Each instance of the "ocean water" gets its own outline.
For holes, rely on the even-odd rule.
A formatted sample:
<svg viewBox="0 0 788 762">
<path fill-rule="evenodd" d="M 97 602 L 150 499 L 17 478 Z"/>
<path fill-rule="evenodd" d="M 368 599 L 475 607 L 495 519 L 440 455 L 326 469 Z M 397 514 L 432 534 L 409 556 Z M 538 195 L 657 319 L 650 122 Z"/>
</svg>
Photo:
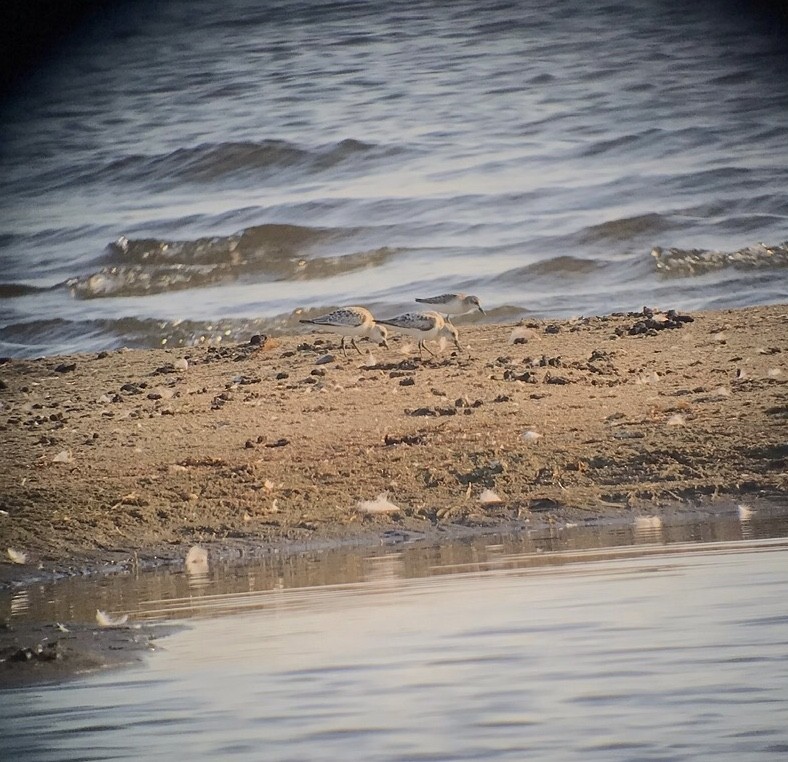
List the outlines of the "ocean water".
<svg viewBox="0 0 788 762">
<path fill-rule="evenodd" d="M 655 306 L 693 310 L 788 301 L 788 48 L 774 19 L 732 3 L 638 0 L 593 4 L 570 1 L 347 2 L 176 0 L 116 5 L 72 37 L 0 105 L 0 354 L 25 356 L 137 346 L 245 340 L 253 334 L 296 331 L 299 317 L 354 302 L 386 316 L 414 307 L 413 298 L 458 289 L 478 294 L 491 320 L 598 313 Z"/>
</svg>

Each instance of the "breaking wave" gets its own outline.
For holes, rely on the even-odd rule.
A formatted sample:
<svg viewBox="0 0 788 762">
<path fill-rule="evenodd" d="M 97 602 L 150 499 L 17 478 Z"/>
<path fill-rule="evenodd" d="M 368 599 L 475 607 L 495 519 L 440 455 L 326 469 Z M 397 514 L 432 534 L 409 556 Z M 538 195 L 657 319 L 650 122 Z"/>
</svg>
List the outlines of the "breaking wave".
<svg viewBox="0 0 788 762">
<path fill-rule="evenodd" d="M 249 342 L 252 336 L 262 334 L 271 336 L 292 333 L 298 329 L 298 313 L 288 313 L 281 316 L 261 319 L 224 319 L 212 321 L 186 320 L 161 320 L 127 317 L 115 319 L 69 320 L 60 318 L 13 323 L 0 328 L 0 350 L 19 356 L 41 356 L 66 351 L 70 354 L 123 348 L 183 347 L 235 345 Z"/>
<path fill-rule="evenodd" d="M 347 239 L 353 234 L 352 230 L 311 228 L 291 225 L 268 224 L 249 228 L 233 235 L 182 241 L 169 241 L 157 239 L 129 239 L 122 237 L 108 245 L 99 262 L 104 265 L 97 271 L 69 280 L 66 284 L 75 298 L 84 299 L 147 295 L 210 286 L 243 278 L 271 281 L 321 279 L 382 265 L 399 250 L 386 247 L 332 256 L 311 256 L 318 245 Z"/>
<path fill-rule="evenodd" d="M 664 249 L 660 247 L 653 248 L 651 253 L 658 271 L 669 276 L 682 277 L 694 276 L 727 268 L 747 270 L 788 267 L 788 241 L 772 246 L 761 243 L 730 252 L 700 249 L 686 249 L 674 248 Z"/>
</svg>

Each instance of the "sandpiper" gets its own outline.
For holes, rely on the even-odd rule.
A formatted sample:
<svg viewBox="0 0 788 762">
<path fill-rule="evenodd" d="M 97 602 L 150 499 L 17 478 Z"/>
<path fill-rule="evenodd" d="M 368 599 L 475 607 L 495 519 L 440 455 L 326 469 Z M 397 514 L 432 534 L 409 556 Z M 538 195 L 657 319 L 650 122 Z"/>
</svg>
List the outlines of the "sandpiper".
<svg viewBox="0 0 788 762">
<path fill-rule="evenodd" d="M 368 339 L 388 348 L 387 337 L 388 333 L 386 328 L 378 324 L 370 311 L 363 307 L 351 306 L 338 309 L 316 318 L 299 320 L 301 323 L 319 326 L 342 336 L 341 350 L 347 358 L 345 346 L 346 338 L 350 337 L 350 342 L 357 352 L 362 353 L 355 342 L 356 337 Z"/>
<path fill-rule="evenodd" d="M 422 349 L 434 356 L 436 355 L 426 346 L 425 341 L 444 337 L 452 340 L 457 348 L 461 350 L 458 338 L 458 331 L 454 325 L 437 312 L 433 311 L 411 312 L 377 322 L 389 326 L 399 332 L 417 338 L 420 357 Z"/>
<path fill-rule="evenodd" d="M 477 310 L 483 314 L 485 314 L 483 309 L 480 304 L 478 297 L 461 293 L 448 293 L 437 296 L 424 298 L 415 298 L 416 302 L 427 304 L 447 317 L 454 315 L 462 315 Z"/>
</svg>

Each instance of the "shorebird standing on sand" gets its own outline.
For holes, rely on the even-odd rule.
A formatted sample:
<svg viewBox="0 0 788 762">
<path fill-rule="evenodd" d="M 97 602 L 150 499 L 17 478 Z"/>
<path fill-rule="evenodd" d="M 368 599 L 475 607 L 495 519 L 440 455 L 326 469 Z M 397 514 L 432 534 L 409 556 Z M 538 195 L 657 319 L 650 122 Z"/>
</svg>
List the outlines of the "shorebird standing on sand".
<svg viewBox="0 0 788 762">
<path fill-rule="evenodd" d="M 439 296 L 423 298 L 416 298 L 415 301 L 421 303 L 426 304 L 447 317 L 454 315 L 463 315 L 477 310 L 483 314 L 485 314 L 480 304 L 478 297 L 461 293 L 448 293 Z"/>
<path fill-rule="evenodd" d="M 377 324 L 371 312 L 363 307 L 351 306 L 338 309 L 324 315 L 311 319 L 301 319 L 299 323 L 310 324 L 324 328 L 331 332 L 336 333 L 342 336 L 341 349 L 346 358 L 345 339 L 350 336 L 350 342 L 357 352 L 362 353 L 354 341 L 356 337 L 368 339 L 388 348 L 387 337 L 388 333 L 386 328 Z"/>
<path fill-rule="evenodd" d="M 378 320 L 379 323 L 389 326 L 398 332 L 418 339 L 419 355 L 424 348 L 431 355 L 436 356 L 426 345 L 425 341 L 444 337 L 452 340 L 457 348 L 461 350 L 458 338 L 458 331 L 454 325 L 437 312 L 432 311 L 424 312 L 410 312 L 385 320 Z"/>
</svg>

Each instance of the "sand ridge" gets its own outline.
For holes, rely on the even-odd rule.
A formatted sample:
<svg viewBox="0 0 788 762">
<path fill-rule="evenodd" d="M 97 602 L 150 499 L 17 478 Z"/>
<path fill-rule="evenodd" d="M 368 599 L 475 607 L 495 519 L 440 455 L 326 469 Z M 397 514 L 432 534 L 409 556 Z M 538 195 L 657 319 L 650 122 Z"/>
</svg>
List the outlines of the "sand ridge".
<svg viewBox="0 0 788 762">
<path fill-rule="evenodd" d="M 361 341 L 365 355 L 340 353 L 337 337 L 314 332 L 229 346 L 103 352 L 96 355 L 5 361 L 0 367 L 0 544 L 27 552 L 30 564 L 61 564 L 87 553 L 115 560 L 236 538 L 260 544 L 330 541 L 373 531 L 428 532 L 451 526 L 484 527 L 644 513 L 706 501 L 785 498 L 788 451 L 788 306 L 777 305 L 688 315 L 652 312 L 504 325 L 467 324 L 457 319 L 463 351 L 446 346 L 437 358 L 419 358 L 413 341 L 394 338 L 389 351 Z M 3 577 L 14 577 L 13 565 L 5 563 Z"/>
</svg>

